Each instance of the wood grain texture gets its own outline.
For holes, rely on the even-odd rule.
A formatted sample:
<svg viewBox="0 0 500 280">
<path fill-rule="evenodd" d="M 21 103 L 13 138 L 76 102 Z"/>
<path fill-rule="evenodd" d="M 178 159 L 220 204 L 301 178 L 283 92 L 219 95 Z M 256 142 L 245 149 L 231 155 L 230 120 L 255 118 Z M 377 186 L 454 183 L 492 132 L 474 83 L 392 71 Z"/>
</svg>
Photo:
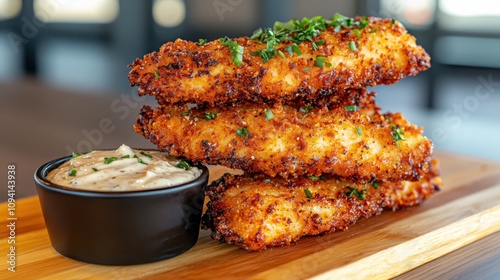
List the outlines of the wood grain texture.
<svg viewBox="0 0 500 280">
<path fill-rule="evenodd" d="M 500 244 L 500 232 L 490 235 L 462 248 L 412 270 L 394 278 L 395 280 L 446 279 L 470 279 L 479 280 L 500 279 Z"/>
<path fill-rule="evenodd" d="M 64 257 L 55 252 L 50 245 L 37 197 L 19 200 L 16 205 L 16 243 L 17 265 L 15 273 L 9 272 L 5 260 L 0 266 L 0 279 L 28 279 L 36 274 L 38 279 L 135 279 L 139 278 L 158 279 L 242 278 L 257 279 L 301 279 L 305 278 L 324 279 L 340 278 L 359 279 L 390 278 L 404 273 L 431 261 L 437 262 L 445 255 L 489 235 L 497 235 L 500 230 L 500 164 L 443 153 L 435 153 L 441 163 L 444 186 L 443 190 L 420 206 L 394 212 L 386 212 L 377 217 L 362 220 L 348 230 L 317 237 L 307 237 L 300 240 L 296 245 L 272 249 L 262 252 L 250 253 L 232 245 L 220 244 L 212 240 L 207 231 L 201 231 L 199 241 L 193 249 L 175 258 L 144 265 L 126 266 L 105 266 L 82 263 Z M 3 261 L 7 252 L 7 222 L 4 217 L 0 222 L 0 239 Z M 217 167 L 212 167 L 212 180 L 222 173 Z M 2 217 L 8 212 L 6 203 L 0 205 Z"/>
</svg>

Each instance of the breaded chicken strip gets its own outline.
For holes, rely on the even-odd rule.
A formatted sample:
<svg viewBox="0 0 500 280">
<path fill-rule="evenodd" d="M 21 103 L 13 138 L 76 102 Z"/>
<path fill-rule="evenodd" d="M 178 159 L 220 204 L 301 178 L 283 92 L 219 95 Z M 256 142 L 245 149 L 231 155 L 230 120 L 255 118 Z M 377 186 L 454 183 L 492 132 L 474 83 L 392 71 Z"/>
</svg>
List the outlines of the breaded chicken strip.
<svg viewBox="0 0 500 280">
<path fill-rule="evenodd" d="M 226 39 L 213 41 L 202 45 L 180 39 L 164 44 L 159 51 L 145 55 L 143 59 L 136 59 L 128 76 L 131 86 L 138 86 L 139 95 L 151 94 L 163 105 L 173 103 L 207 103 L 212 105 L 233 104 L 245 100 L 260 102 L 302 99 L 313 100 L 320 96 L 339 92 L 349 88 L 359 88 L 381 84 L 392 84 L 409 75 L 414 75 L 430 67 L 430 58 L 423 48 L 416 44 L 416 39 L 397 21 L 370 17 L 353 19 L 339 18 L 330 23 L 312 19 L 296 23 L 296 27 L 291 23 L 283 24 L 281 29 L 275 28 L 274 33 L 265 32 L 254 40 L 247 37 L 238 38 L 233 41 Z M 287 33 L 280 32 L 284 27 L 294 31 Z M 327 26 L 323 32 L 321 26 Z M 276 36 L 282 40 L 276 41 Z"/>
<path fill-rule="evenodd" d="M 217 107 L 182 109 L 172 106 L 168 106 L 152 109 L 145 105 L 134 128 L 136 132 L 143 135 L 161 150 L 169 152 L 173 156 L 187 158 L 192 161 L 207 164 L 217 164 L 251 173 L 263 173 L 273 177 L 279 175 L 285 178 L 306 175 L 334 174 L 358 182 L 366 182 L 374 179 L 395 181 L 420 179 L 420 175 L 427 170 L 432 150 L 432 142 L 422 135 L 421 128 L 411 124 L 398 113 L 381 114 L 373 99 L 373 95 L 368 94 L 363 90 L 339 96 L 332 96 L 325 100 L 316 100 L 315 105 L 277 104 L 271 106 L 248 103 L 230 107 Z"/>
<path fill-rule="evenodd" d="M 422 180 L 415 182 L 377 182 L 360 185 L 349 181 L 336 179 L 326 176 L 322 179 L 302 177 L 288 180 L 276 177 L 272 178 L 261 175 L 249 176 L 238 176 L 226 174 L 220 181 L 216 181 L 209 187 L 207 194 L 210 199 L 207 210 L 202 219 L 202 228 L 212 230 L 212 237 L 218 241 L 235 244 L 245 249 L 253 251 L 263 250 L 270 247 L 290 245 L 303 236 L 314 235 L 344 230 L 361 218 L 367 218 L 381 213 L 383 209 L 397 209 L 417 205 L 432 195 L 442 185 L 435 161 L 431 172 L 427 173 Z"/>
</svg>

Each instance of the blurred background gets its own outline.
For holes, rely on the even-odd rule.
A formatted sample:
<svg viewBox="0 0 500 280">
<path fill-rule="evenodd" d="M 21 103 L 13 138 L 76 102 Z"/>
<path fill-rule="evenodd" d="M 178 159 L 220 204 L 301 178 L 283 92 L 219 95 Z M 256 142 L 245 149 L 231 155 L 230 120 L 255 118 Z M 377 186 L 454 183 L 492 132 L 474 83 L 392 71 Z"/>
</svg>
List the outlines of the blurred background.
<svg viewBox="0 0 500 280">
<path fill-rule="evenodd" d="M 128 70 L 127 65 L 147 53 L 157 50 L 163 43 L 180 38 L 197 41 L 200 37 L 212 40 L 227 35 L 231 37 L 250 35 L 259 27 L 271 27 L 274 22 L 319 15 L 329 18 L 336 12 L 349 16 L 364 15 L 396 18 L 403 23 L 432 56 L 432 69 L 414 77 L 409 77 L 395 85 L 376 87 L 377 99 L 382 108 L 388 111 L 400 111 L 413 123 L 424 126 L 426 135 L 434 141 L 437 150 L 500 161 L 500 0 L 423 0 L 419 1 L 395 0 L 334 1 L 329 0 L 93 0 L 0 0 L 0 116 L 2 123 L 0 142 L 1 181 L 6 183 L 7 165 L 16 164 L 18 198 L 36 193 L 32 180 L 34 169 L 45 161 L 77 151 L 85 151 L 98 148 L 114 148 L 123 143 L 136 147 L 153 147 L 149 142 L 133 132 L 132 127 L 142 104 L 156 104 L 151 98 L 137 97 L 135 88 L 130 88 L 127 78 Z M 6 192 L 1 192 L 0 199 L 6 200 Z"/>
</svg>

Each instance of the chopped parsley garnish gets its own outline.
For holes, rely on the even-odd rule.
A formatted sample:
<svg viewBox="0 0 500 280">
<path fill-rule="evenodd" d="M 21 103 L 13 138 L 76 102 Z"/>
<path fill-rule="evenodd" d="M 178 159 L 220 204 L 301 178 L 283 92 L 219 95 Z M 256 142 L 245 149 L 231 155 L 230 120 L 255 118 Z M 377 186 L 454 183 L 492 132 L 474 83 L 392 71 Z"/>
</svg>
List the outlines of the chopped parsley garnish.
<svg viewBox="0 0 500 280">
<path fill-rule="evenodd" d="M 130 158 L 130 155 L 123 155 L 125 156 L 121 156 L 121 159 Z"/>
<path fill-rule="evenodd" d="M 360 199 L 364 199 L 366 198 L 366 194 L 364 190 L 363 191 L 359 191 L 355 188 L 349 187 L 351 186 L 346 186 L 349 191 L 344 194 L 348 197 L 350 197 L 355 196 Z"/>
<path fill-rule="evenodd" d="M 399 141 L 405 141 L 406 139 L 402 136 L 404 133 L 400 128 L 395 126 L 396 125 L 391 125 L 390 127 L 392 131 L 391 130 L 391 135 L 396 142 L 396 143 L 399 149 L 400 147 Z"/>
<path fill-rule="evenodd" d="M 249 136 L 249 132 L 247 128 L 245 127 L 244 127 L 237 129 L 236 132 L 237 135 L 243 137 L 247 137 Z"/>
<path fill-rule="evenodd" d="M 371 185 L 374 189 L 378 189 L 381 184 L 381 182 L 379 181 L 374 181 Z"/>
<path fill-rule="evenodd" d="M 72 177 L 76 176 L 77 170 L 76 169 L 72 169 L 70 171 L 69 169 L 68 175 L 70 176 L 74 176 Z"/>
<path fill-rule="evenodd" d="M 315 65 L 317 67 L 323 68 L 325 64 L 327 67 L 331 67 L 331 63 L 327 62 L 326 61 L 326 58 L 327 57 L 321 56 L 316 56 Z M 326 62 L 326 64 L 324 63 Z"/>
<path fill-rule="evenodd" d="M 239 45 L 236 41 L 232 41 L 227 37 L 223 37 L 225 38 L 220 38 L 220 41 L 222 45 L 228 47 L 230 51 L 232 60 L 235 65 L 239 66 L 242 64 L 243 58 L 244 47 Z"/>
<path fill-rule="evenodd" d="M 391 19 L 391 24 L 392 26 L 395 22 L 395 19 Z"/>
<path fill-rule="evenodd" d="M 311 67 L 306 67 L 302 69 L 305 73 L 307 71 L 310 70 Z"/>
<path fill-rule="evenodd" d="M 301 110 L 299 111 L 307 114 L 311 112 L 311 110 L 315 107 L 311 105 L 303 107 L 302 107 L 298 110 Z"/>
<path fill-rule="evenodd" d="M 312 43 L 313 50 L 318 50 L 318 48 L 319 46 L 324 44 L 327 41 L 323 40 L 319 40 L 321 41 L 313 42 Z"/>
<path fill-rule="evenodd" d="M 308 178 L 314 181 L 318 180 L 325 181 L 325 179 L 323 175 L 319 176 L 309 176 Z"/>
<path fill-rule="evenodd" d="M 115 161 L 119 159 L 116 157 L 105 157 L 104 159 L 104 163 L 107 164 L 109 164 L 113 162 L 114 161 Z"/>
<path fill-rule="evenodd" d="M 100 170 L 94 167 L 91 169 L 95 172 L 99 171 Z"/>
<path fill-rule="evenodd" d="M 357 45 L 355 41 L 349 41 L 349 47 L 351 50 L 352 51 L 357 51 Z"/>
<path fill-rule="evenodd" d="M 140 154 L 149 158 L 150 159 L 154 158 L 153 157 L 153 156 L 143 151 L 141 151 Z"/>
<path fill-rule="evenodd" d="M 280 43 L 280 39 L 276 37 L 275 33 L 274 32 L 271 28 L 266 28 L 264 31 L 260 30 L 257 31 L 257 34 L 260 34 L 258 38 L 264 36 L 265 36 L 265 38 L 266 48 L 250 53 L 252 55 L 258 55 L 262 57 L 264 63 L 265 63 L 275 56 L 279 52 L 274 48 Z M 254 34 L 255 36 L 255 31 Z"/>
<path fill-rule="evenodd" d="M 79 153 L 73 152 L 71 158 L 75 158 L 80 156 L 83 154 Z"/>
<path fill-rule="evenodd" d="M 274 114 L 273 113 L 270 109 L 266 108 L 265 111 L 265 120 L 268 121 L 274 118 Z"/>
<path fill-rule="evenodd" d="M 158 71 L 155 71 L 154 74 L 156 79 L 159 79 L 160 77 L 160 75 Z"/>
<path fill-rule="evenodd" d="M 354 32 L 359 38 L 361 34 L 358 30 L 366 27 L 369 23 L 368 19 L 364 17 L 360 20 L 355 20 L 336 13 L 331 20 L 326 20 L 324 17 L 318 16 L 310 18 L 304 18 L 300 21 L 295 19 L 285 22 L 275 22 L 273 28 L 257 29 L 250 38 L 250 39 L 266 45 L 264 48 L 251 53 L 251 55 L 260 55 L 265 63 L 278 54 L 282 56 L 282 51 L 276 48 L 282 43 L 287 42 L 293 43 L 284 49 L 291 55 L 301 55 L 302 52 L 297 45 L 307 41 L 310 42 L 313 50 L 317 50 L 319 46 L 325 43 L 325 40 L 314 41 L 314 38 L 318 36 L 329 27 L 334 27 L 334 31 L 338 32 L 343 28 L 355 28 Z"/>
<path fill-rule="evenodd" d="M 134 155 L 134 158 L 136 158 L 138 162 L 142 164 L 147 165 L 147 163 L 146 163 L 140 158 L 136 155 Z"/>
<path fill-rule="evenodd" d="M 197 44 L 200 46 L 204 45 L 208 43 L 208 40 L 206 39 L 199 39 Z"/>
<path fill-rule="evenodd" d="M 343 26 L 343 28 L 349 28 L 356 27 L 360 29 L 364 29 L 369 23 L 369 21 L 367 17 L 362 17 L 360 21 L 356 21 L 352 18 L 346 17 L 340 14 L 336 13 L 333 17 L 331 25 L 334 26 L 334 30 L 335 32 L 339 32 Z"/>
<path fill-rule="evenodd" d="M 216 114 L 211 112 L 204 112 L 204 116 L 205 120 L 212 120 L 216 118 Z"/>
<path fill-rule="evenodd" d="M 378 32 L 377 31 L 377 29 L 374 29 L 369 32 L 371 34 Z"/>
<path fill-rule="evenodd" d="M 309 199 L 311 199 L 313 197 L 311 192 L 309 191 L 311 190 L 305 189 L 304 190 L 305 196 Z"/>
<path fill-rule="evenodd" d="M 301 56 L 302 52 L 299 47 L 296 43 L 291 44 L 293 45 L 288 46 L 285 48 L 290 55 L 293 55 L 294 53 Z"/>
<path fill-rule="evenodd" d="M 176 167 L 179 168 L 186 170 L 187 170 L 191 169 L 191 166 L 185 161 L 179 161 L 181 162 L 177 163 Z"/>
<path fill-rule="evenodd" d="M 354 29 L 353 31 L 355 35 L 359 38 L 362 38 L 362 36 L 358 29 Z"/>
<path fill-rule="evenodd" d="M 185 116 L 190 114 L 191 113 L 191 109 L 188 109 L 188 110 L 180 114 L 180 116 Z"/>
<path fill-rule="evenodd" d="M 346 111 L 350 112 L 354 112 L 358 110 L 358 106 L 354 105 L 348 105 L 350 106 L 346 106 L 345 109 Z"/>
<path fill-rule="evenodd" d="M 356 125 L 355 127 L 356 131 L 357 134 L 361 136 L 362 135 L 362 131 L 360 127 Z"/>
</svg>

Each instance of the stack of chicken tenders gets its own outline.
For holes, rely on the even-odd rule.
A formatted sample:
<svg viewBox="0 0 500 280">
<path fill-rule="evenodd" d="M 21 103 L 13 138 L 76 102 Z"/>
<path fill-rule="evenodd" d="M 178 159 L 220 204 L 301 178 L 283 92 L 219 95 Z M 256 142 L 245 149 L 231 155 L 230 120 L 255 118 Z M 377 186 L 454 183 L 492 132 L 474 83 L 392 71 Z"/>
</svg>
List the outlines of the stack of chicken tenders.
<svg viewBox="0 0 500 280">
<path fill-rule="evenodd" d="M 211 184 L 206 191 L 209 201 L 202 222 L 202 228 L 211 230 L 214 239 L 254 251 L 295 243 L 302 236 L 318 235 L 346 229 L 359 219 L 378 215 L 385 209 L 393 210 L 418 205 L 441 188 L 437 159 L 432 158 L 432 142 L 424 136 L 421 128 L 410 123 L 399 113 L 384 113 L 375 102 L 375 93 L 365 89 L 381 84 L 393 84 L 407 76 L 413 76 L 430 67 L 430 57 L 398 21 L 371 17 L 350 18 L 337 14 L 330 19 L 315 17 L 276 23 L 273 28 L 258 29 L 251 37 L 231 38 L 224 37 L 213 41 L 201 40 L 194 42 L 179 39 L 165 44 L 159 50 L 134 61 L 128 77 L 132 86 L 137 86 L 139 95 L 153 95 L 159 104 L 157 108 L 143 107 L 133 130 L 148 139 L 161 150 L 196 163 L 225 166 L 243 171 L 243 175 L 226 174 Z"/>
</svg>

